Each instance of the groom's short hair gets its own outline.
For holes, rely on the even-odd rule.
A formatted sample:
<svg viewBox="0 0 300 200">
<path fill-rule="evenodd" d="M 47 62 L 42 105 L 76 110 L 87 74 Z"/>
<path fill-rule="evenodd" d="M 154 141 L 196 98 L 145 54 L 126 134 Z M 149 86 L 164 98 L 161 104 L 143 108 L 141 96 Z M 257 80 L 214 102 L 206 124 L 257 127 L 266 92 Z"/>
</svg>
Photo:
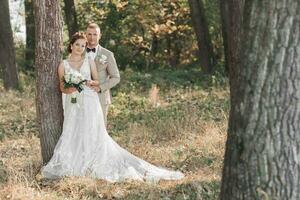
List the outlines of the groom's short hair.
<svg viewBox="0 0 300 200">
<path fill-rule="evenodd" d="M 99 29 L 100 33 L 101 31 L 101 30 L 99 26 L 98 25 L 98 24 L 91 22 L 90 22 L 87 27 L 87 28 L 98 29 Z"/>
</svg>

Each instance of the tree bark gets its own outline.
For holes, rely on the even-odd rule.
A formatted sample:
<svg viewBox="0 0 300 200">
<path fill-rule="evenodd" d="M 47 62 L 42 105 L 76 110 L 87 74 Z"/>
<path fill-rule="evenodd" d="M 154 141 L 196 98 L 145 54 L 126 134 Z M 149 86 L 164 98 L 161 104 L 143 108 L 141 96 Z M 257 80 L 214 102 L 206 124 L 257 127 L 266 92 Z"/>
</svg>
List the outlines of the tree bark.
<svg viewBox="0 0 300 200">
<path fill-rule="evenodd" d="M 26 46 L 25 59 L 26 61 L 25 66 L 25 70 L 28 71 L 32 71 L 34 70 L 34 66 L 35 46 L 35 40 L 34 13 L 34 1 L 32 0 L 24 0 L 25 10 L 26 31 Z"/>
<path fill-rule="evenodd" d="M 228 56 L 229 58 L 228 51 L 228 35 L 230 35 L 230 33 L 228 29 L 230 28 L 229 23 L 229 13 L 230 15 L 228 1 L 231 1 L 229 0 L 220 0 L 220 4 L 221 22 L 222 27 L 223 45 L 224 49 L 225 67 L 224 65 L 226 73 L 229 74 L 229 65 Z"/>
<path fill-rule="evenodd" d="M 2 72 L 3 80 L 5 89 L 17 89 L 19 80 L 18 79 L 18 73 L 15 56 L 15 51 L 13 37 L 12 29 L 10 20 L 9 9 L 9 4 L 8 0 L 0 0 L 0 54 L 0 65 Z"/>
<path fill-rule="evenodd" d="M 155 58 L 156 55 L 158 51 L 158 46 L 159 42 L 158 44 L 158 38 L 156 34 L 154 33 L 152 33 L 152 40 L 151 51 L 151 55 Z"/>
<path fill-rule="evenodd" d="M 192 22 L 196 35 L 198 47 L 198 58 L 202 68 L 204 72 L 210 73 L 213 71 L 213 67 L 215 62 L 215 57 L 213 51 L 211 39 L 209 32 L 207 20 L 206 19 L 204 6 L 202 0 L 188 0 L 189 4 Z"/>
<path fill-rule="evenodd" d="M 176 34 L 172 33 L 174 34 L 169 35 L 168 40 L 168 46 L 170 51 L 169 52 L 169 64 L 172 68 L 176 68 L 180 62 L 180 59 L 181 49 L 178 42 L 173 43 L 175 42 L 172 41 L 178 41 L 178 37 L 177 39 Z"/>
<path fill-rule="evenodd" d="M 240 49 L 241 27 L 242 29 L 243 18 L 244 0 L 220 0 L 221 19 L 222 23 L 222 30 L 224 47 L 225 61 L 225 68 L 230 77 L 231 76 L 230 80 L 234 81 L 234 77 L 238 74 L 239 60 L 238 61 Z M 237 84 L 232 83 L 233 86 Z"/>
<path fill-rule="evenodd" d="M 233 111 L 229 121 L 228 138 L 226 147 L 220 199 L 224 200 L 257 199 L 267 199 L 296 200 L 300 199 L 300 136 L 299 132 L 300 128 L 300 78 L 299 74 L 300 66 L 300 2 L 296 0 L 250 0 L 245 2 L 241 44 L 243 48 L 240 54 L 241 65 L 236 78 L 235 102 L 232 106 Z"/>
<path fill-rule="evenodd" d="M 59 81 L 57 73 L 57 68 L 62 58 L 62 53 L 61 53 L 63 45 L 62 34 L 63 31 L 62 22 L 59 4 L 59 0 L 35 0 L 36 32 L 36 53 L 35 62 L 37 77 L 36 85 L 37 87 L 36 108 L 37 106 L 37 116 L 39 127 L 40 138 L 42 155 L 44 163 L 47 163 L 51 157 L 55 146 L 60 136 L 62 130 L 63 114 L 61 94 L 59 90 Z"/>
<path fill-rule="evenodd" d="M 80 30 L 78 30 L 78 27 L 76 11 L 75 7 L 74 0 L 64 0 L 64 10 L 66 22 L 68 30 L 69 36 L 69 38 L 71 38 L 73 34 Z"/>
</svg>

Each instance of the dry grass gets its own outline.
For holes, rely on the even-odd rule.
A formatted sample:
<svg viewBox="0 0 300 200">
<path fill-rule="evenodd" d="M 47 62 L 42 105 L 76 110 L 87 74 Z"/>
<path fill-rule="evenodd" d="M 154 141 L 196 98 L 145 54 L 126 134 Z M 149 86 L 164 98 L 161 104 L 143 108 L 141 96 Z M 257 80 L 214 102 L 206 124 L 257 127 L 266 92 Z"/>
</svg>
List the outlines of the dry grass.
<svg viewBox="0 0 300 200">
<path fill-rule="evenodd" d="M 0 199 L 103 199 L 215 199 L 218 193 L 226 135 L 227 124 L 226 111 L 221 109 L 221 120 L 208 120 L 199 115 L 195 101 L 200 98 L 203 103 L 211 94 L 220 99 L 228 99 L 228 91 L 216 90 L 212 92 L 198 91 L 182 91 L 178 93 L 180 97 L 176 101 L 188 102 L 188 106 L 183 110 L 185 118 L 171 118 L 163 123 L 157 121 L 157 127 L 141 122 L 128 122 L 128 126 L 123 132 L 128 133 L 113 135 L 114 139 L 122 146 L 134 154 L 154 164 L 183 171 L 186 175 L 184 179 L 179 181 L 161 181 L 157 184 L 136 182 L 134 181 L 118 183 L 111 183 L 101 180 L 79 177 L 67 177 L 60 180 L 52 181 L 41 179 L 39 173 L 41 166 L 40 144 L 36 129 L 34 95 L 32 87 L 25 88 L 23 92 L 6 92 L 0 87 L 1 94 L 0 99 L 0 177 Z M 149 92 L 150 96 L 149 105 L 151 109 L 166 108 L 172 105 L 175 101 L 169 99 L 174 93 L 160 97 L 158 87 Z"/>
</svg>

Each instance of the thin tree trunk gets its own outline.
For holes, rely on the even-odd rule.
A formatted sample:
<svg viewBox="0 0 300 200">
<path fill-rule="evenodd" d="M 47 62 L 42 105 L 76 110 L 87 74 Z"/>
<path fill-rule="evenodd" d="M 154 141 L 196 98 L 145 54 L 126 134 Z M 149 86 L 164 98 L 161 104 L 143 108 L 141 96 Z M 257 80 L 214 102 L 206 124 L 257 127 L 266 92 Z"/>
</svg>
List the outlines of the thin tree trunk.
<svg viewBox="0 0 300 200">
<path fill-rule="evenodd" d="M 224 45 L 225 63 L 225 68 L 228 73 L 230 77 L 230 81 L 234 81 L 230 84 L 233 86 L 237 85 L 234 82 L 236 79 L 239 69 L 239 61 L 240 43 L 243 18 L 244 0 L 220 0 L 221 13 L 222 27 L 223 41 Z M 235 87 L 230 87 L 233 88 Z"/>
<path fill-rule="evenodd" d="M 228 51 L 228 34 L 230 34 L 229 30 L 227 29 L 231 28 L 229 26 L 229 17 L 230 11 L 229 13 L 229 8 L 228 1 L 230 0 L 220 0 L 221 21 L 222 29 L 223 42 L 224 50 L 225 66 L 225 70 L 228 75 L 229 73 L 229 65 L 228 56 L 229 58 Z"/>
<path fill-rule="evenodd" d="M 34 67 L 33 64 L 34 66 L 35 47 L 35 40 L 34 13 L 34 0 L 24 0 L 25 10 L 26 31 L 26 44 L 25 61 L 26 59 L 25 70 L 28 71 L 33 71 Z"/>
<path fill-rule="evenodd" d="M 240 60 L 240 52 L 242 52 L 241 45 L 241 41 L 243 18 L 244 4 L 244 0 L 220 0 L 222 27 L 224 45 L 225 61 L 225 66 L 227 69 L 229 74 L 230 92 L 230 101 L 231 105 L 236 105 L 237 103 L 236 97 L 237 99 L 240 96 L 236 95 L 239 84 L 238 80 L 239 76 L 240 66 L 241 65 Z M 231 117 L 235 111 L 235 107 L 232 106 L 230 112 L 229 116 Z M 231 121 L 228 122 L 231 123 Z M 230 128 L 230 123 L 229 126 Z"/>
<path fill-rule="evenodd" d="M 61 94 L 59 90 L 59 81 L 57 73 L 57 67 L 62 58 L 62 54 L 61 52 L 63 44 L 62 35 L 62 22 L 59 4 L 59 0 L 36 0 L 35 4 L 36 28 L 36 65 L 37 79 L 36 83 L 37 87 L 37 95 L 36 99 L 37 113 L 41 145 L 42 155 L 44 163 L 48 162 L 52 155 L 55 146 L 60 136 L 62 130 L 63 114 Z"/>
<path fill-rule="evenodd" d="M 152 35 L 152 41 L 150 51 L 150 59 L 147 60 L 146 70 L 150 70 L 150 68 L 152 68 L 156 66 L 157 66 L 157 61 L 155 60 L 157 60 L 156 56 L 158 51 L 158 47 L 159 43 L 158 38 L 156 34 L 156 33 L 153 32 Z"/>
<path fill-rule="evenodd" d="M 8 0 L 0 0 L 0 54 L 0 67 L 1 67 L 4 84 L 4 88 L 7 89 L 17 89 L 19 80 L 18 79 L 18 74 L 15 56 L 15 51 L 13 37 L 12 29 L 10 20 L 9 9 L 9 4 Z"/>
<path fill-rule="evenodd" d="M 171 35 L 167 35 L 166 38 L 167 48 L 168 62 L 171 67 L 174 67 L 172 61 L 173 57 L 172 52 L 172 42 Z"/>
<path fill-rule="evenodd" d="M 189 2 L 191 17 L 193 25 L 196 35 L 198 47 L 198 58 L 202 68 L 204 72 L 206 72 L 210 73 L 213 71 L 213 67 L 215 62 L 215 59 L 212 46 L 211 38 L 209 33 L 208 24 L 206 19 L 204 6 L 202 0 L 191 0 L 187 1 Z"/>
<path fill-rule="evenodd" d="M 78 30 L 78 27 L 76 11 L 75 7 L 74 0 L 64 0 L 64 10 L 67 27 L 68 28 L 69 38 L 71 38 L 73 34 L 80 30 Z"/>
<path fill-rule="evenodd" d="M 172 67 L 172 68 L 176 68 L 180 62 L 180 59 L 181 49 L 179 44 L 175 42 L 176 43 L 172 43 L 172 41 L 178 41 L 178 39 L 176 35 L 176 33 L 172 33 L 174 34 L 170 35 L 170 43 L 169 41 L 170 49 L 170 57 L 169 62 Z"/>
<path fill-rule="evenodd" d="M 220 196 L 221 200 L 260 199 L 300 200 L 300 136 L 299 132 L 300 128 L 300 78 L 299 74 L 300 68 L 300 55 L 299 51 L 300 41 L 300 2 L 296 0 L 248 0 L 245 4 L 242 33 L 242 50 L 240 55 L 241 65 L 236 78 L 236 89 L 234 94 L 236 101 L 232 106 L 233 112 L 229 120 L 228 138 L 226 147 L 221 192 Z"/>
<path fill-rule="evenodd" d="M 154 58 L 155 57 L 158 51 L 158 38 L 156 34 L 154 33 L 152 33 L 152 41 L 151 50 L 151 54 Z"/>
</svg>

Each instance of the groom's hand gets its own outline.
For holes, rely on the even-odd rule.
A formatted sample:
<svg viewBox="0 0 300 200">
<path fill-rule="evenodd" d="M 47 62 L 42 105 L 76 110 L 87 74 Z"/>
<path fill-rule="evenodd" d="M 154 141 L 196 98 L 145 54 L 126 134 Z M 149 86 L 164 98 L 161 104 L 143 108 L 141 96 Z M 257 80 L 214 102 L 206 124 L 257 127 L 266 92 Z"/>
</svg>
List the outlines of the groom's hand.
<svg viewBox="0 0 300 200">
<path fill-rule="evenodd" d="M 93 84 L 92 80 L 87 80 L 86 84 L 88 87 L 92 87 L 93 85 Z"/>
<path fill-rule="evenodd" d="M 99 82 L 97 81 L 92 80 L 88 80 L 87 82 L 87 86 L 92 87 L 98 87 L 99 86 Z"/>
<path fill-rule="evenodd" d="M 98 86 L 94 88 L 97 90 L 94 90 L 98 93 L 102 92 L 101 91 L 101 88 Z"/>
<path fill-rule="evenodd" d="M 95 92 L 99 93 L 101 91 L 100 87 L 96 86 L 91 86 L 91 87 Z"/>
</svg>

